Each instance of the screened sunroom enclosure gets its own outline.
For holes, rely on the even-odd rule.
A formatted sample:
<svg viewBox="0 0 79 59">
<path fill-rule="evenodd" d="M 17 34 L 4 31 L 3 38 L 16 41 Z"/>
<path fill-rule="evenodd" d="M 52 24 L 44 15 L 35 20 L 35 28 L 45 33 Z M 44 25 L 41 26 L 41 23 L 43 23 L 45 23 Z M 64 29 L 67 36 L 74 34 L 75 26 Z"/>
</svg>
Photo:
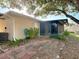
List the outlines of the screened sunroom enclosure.
<svg viewBox="0 0 79 59">
<path fill-rule="evenodd" d="M 61 20 L 57 20 L 49 21 L 44 21 L 40 22 L 40 35 L 47 35 L 58 34 L 64 32 L 64 24 L 67 23 L 67 20 L 65 19 Z"/>
</svg>

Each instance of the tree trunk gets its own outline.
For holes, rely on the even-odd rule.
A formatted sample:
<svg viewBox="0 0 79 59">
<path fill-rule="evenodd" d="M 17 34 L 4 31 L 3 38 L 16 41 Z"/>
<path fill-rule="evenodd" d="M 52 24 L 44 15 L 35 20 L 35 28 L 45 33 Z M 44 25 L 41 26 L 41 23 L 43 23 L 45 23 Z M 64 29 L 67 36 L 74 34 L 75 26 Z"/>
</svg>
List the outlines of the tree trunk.
<svg viewBox="0 0 79 59">
<path fill-rule="evenodd" d="M 74 17 L 73 16 L 66 13 L 65 11 L 57 9 L 57 10 L 62 12 L 65 16 L 69 18 L 78 24 L 79 24 L 79 20 Z"/>
</svg>

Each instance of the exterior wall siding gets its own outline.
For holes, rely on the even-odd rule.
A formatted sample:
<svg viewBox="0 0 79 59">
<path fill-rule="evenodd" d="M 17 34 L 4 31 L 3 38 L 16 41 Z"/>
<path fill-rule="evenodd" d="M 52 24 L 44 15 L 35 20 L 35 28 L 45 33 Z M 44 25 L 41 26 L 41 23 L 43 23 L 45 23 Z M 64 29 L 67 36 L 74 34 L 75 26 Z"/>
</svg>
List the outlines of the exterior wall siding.
<svg viewBox="0 0 79 59">
<path fill-rule="evenodd" d="M 10 15 L 9 17 L 5 16 L 5 20 L 7 21 L 6 27 L 7 27 L 6 31 L 9 35 L 8 39 L 11 40 L 13 40 L 14 33 L 13 22 L 14 24 L 12 17 Z"/>
<path fill-rule="evenodd" d="M 64 25 L 60 24 L 58 24 L 58 34 L 61 33 L 65 32 L 64 31 Z"/>
<path fill-rule="evenodd" d="M 13 16 L 13 18 L 15 21 L 15 38 L 18 39 L 24 39 L 25 38 L 24 33 L 24 29 L 27 28 L 35 28 L 33 27 L 39 28 L 39 22 L 36 21 L 32 19 L 28 18 L 21 17 Z"/>
<path fill-rule="evenodd" d="M 24 39 L 25 38 L 24 33 L 24 29 L 27 28 L 32 28 L 30 27 L 34 28 L 33 27 L 39 28 L 39 21 L 38 21 L 35 19 L 33 19 L 28 16 L 24 17 L 26 16 L 23 16 L 11 14 L 7 13 L 9 14 L 5 14 L 4 16 L 7 22 L 6 27 L 7 27 L 6 32 L 9 33 L 9 40 L 13 40 L 14 38 L 19 39 Z M 5 25 L 3 22 L 5 21 L 1 22 L 2 24 L 0 25 L 5 27 Z M 5 32 L 4 30 L 3 32 Z"/>
<path fill-rule="evenodd" d="M 5 28 L 7 23 L 5 20 L 1 19 L 0 20 L 0 32 L 6 32 Z"/>
</svg>

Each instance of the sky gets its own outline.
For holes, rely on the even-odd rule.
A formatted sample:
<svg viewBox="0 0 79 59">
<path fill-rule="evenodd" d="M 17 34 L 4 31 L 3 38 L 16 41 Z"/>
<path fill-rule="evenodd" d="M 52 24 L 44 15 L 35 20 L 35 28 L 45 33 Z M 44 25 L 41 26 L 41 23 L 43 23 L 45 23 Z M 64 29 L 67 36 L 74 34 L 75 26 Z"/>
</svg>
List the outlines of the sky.
<svg viewBox="0 0 79 59">
<path fill-rule="evenodd" d="M 42 21 L 47 21 L 60 19 L 67 19 L 67 17 L 66 17 L 63 15 L 50 15 L 46 17 L 41 17 L 43 18 L 39 17 L 38 19 L 40 19 Z M 13 9 L 3 8 L 0 7 L 0 13 L 5 13 L 11 10 L 12 11 L 13 11 L 26 15 L 33 17 L 35 16 L 31 15 L 30 15 L 24 10 Z M 73 13 L 70 15 L 72 15 L 78 19 L 79 19 L 79 13 Z M 72 22 L 68 17 L 70 23 L 72 23 Z"/>
<path fill-rule="evenodd" d="M 0 13 L 5 13 L 9 11 L 9 9 L 7 8 L 1 8 L 0 6 Z"/>
</svg>

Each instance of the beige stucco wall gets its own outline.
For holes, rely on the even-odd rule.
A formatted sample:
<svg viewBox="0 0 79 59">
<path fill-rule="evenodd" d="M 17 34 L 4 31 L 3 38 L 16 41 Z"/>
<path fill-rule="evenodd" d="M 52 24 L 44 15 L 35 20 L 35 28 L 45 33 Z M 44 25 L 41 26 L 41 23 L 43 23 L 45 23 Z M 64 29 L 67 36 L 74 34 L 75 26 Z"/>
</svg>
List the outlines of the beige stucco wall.
<svg viewBox="0 0 79 59">
<path fill-rule="evenodd" d="M 64 25 L 60 24 L 58 24 L 58 33 L 60 33 L 64 32 Z"/>
<path fill-rule="evenodd" d="M 25 38 L 24 33 L 24 29 L 27 28 L 31 28 L 32 26 L 32 28 L 36 26 L 36 24 L 38 28 L 38 23 L 28 18 L 22 18 L 16 17 L 15 20 L 15 32 L 16 38 L 21 38 L 19 39 Z"/>
<path fill-rule="evenodd" d="M 14 28 L 9 28 L 9 29 L 11 33 L 13 29 L 13 33 L 10 35 L 14 35 L 16 39 L 24 39 L 25 38 L 24 34 L 24 30 L 25 28 L 29 28 L 34 27 L 39 28 L 39 22 L 35 20 L 37 19 L 31 19 L 33 18 L 22 16 L 20 16 L 16 15 L 18 16 L 14 15 L 8 15 L 12 17 L 10 17 L 12 22 L 13 19 L 13 21 L 12 25 L 13 23 L 12 27 Z M 9 27 L 11 27 L 10 24 Z M 11 22 L 10 21 L 10 23 L 11 23 Z"/>
<path fill-rule="evenodd" d="M 11 40 L 13 39 L 14 32 L 13 29 L 13 20 L 11 16 L 10 18 L 10 16 L 5 14 L 4 17 L 6 19 L 3 19 L 3 22 L 0 22 L 4 24 L 0 24 L 3 26 L 7 28 L 6 29 L 4 32 L 7 32 L 9 35 L 8 39 Z"/>
<path fill-rule="evenodd" d="M 0 19 L 0 32 L 6 32 L 6 29 L 5 29 L 7 21 L 3 19 Z"/>
<path fill-rule="evenodd" d="M 10 19 L 12 18 L 4 17 L 6 19 L 0 19 L 0 32 L 4 32 L 9 33 L 9 35 L 8 39 L 11 39 L 9 40 L 13 39 L 13 21 Z M 5 28 L 6 26 L 6 30 Z"/>
<path fill-rule="evenodd" d="M 7 27 L 7 31 L 9 34 L 9 40 L 13 40 L 14 38 L 13 39 L 14 35 L 14 31 L 13 24 L 13 20 L 10 18 L 6 20 L 8 21 Z"/>
</svg>

